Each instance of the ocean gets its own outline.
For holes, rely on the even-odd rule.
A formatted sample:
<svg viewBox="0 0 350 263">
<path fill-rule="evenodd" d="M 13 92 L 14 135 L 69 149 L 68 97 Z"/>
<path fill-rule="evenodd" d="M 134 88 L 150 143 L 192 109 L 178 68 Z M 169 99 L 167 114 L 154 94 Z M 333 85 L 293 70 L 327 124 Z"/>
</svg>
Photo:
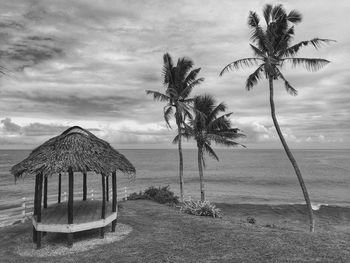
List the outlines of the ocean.
<svg viewBox="0 0 350 263">
<path fill-rule="evenodd" d="M 287 204 L 296 204 L 305 203 L 296 175 L 283 150 L 231 149 L 217 149 L 217 155 L 221 158 L 219 162 L 206 156 L 206 168 L 204 172 L 206 198 L 211 201 L 221 203 Z M 294 150 L 293 152 L 300 166 L 312 202 L 315 207 L 322 205 L 343 206 L 350 207 L 350 150 Z M 131 150 L 119 150 L 133 163 L 137 171 L 136 179 L 131 180 L 122 174 L 118 174 L 118 188 L 128 186 L 128 192 L 137 192 L 151 186 L 168 186 L 178 195 L 179 191 L 178 180 L 178 153 L 176 149 L 143 150 Z M 13 176 L 9 172 L 10 167 L 28 156 L 31 151 L 25 150 L 0 150 L 0 195 L 1 203 L 8 201 L 19 200 L 24 197 L 32 197 L 34 192 L 34 177 L 21 178 L 15 183 Z M 184 149 L 184 182 L 185 198 L 199 199 L 199 178 L 197 166 L 197 151 L 193 149 Z M 97 192 L 100 188 L 100 177 L 94 174 L 88 174 L 88 189 Z M 49 180 L 49 193 L 57 193 L 57 176 L 53 175 Z M 75 188 L 77 192 L 82 189 L 82 176 L 78 173 L 75 179 Z M 63 176 L 63 191 L 67 191 L 67 176 Z"/>
</svg>

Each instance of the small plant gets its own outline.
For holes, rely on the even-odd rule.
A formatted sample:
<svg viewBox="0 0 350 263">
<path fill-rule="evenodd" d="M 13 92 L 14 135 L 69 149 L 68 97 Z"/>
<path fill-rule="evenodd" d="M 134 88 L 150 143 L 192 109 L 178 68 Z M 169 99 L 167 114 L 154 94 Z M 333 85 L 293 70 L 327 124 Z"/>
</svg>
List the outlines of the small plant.
<svg viewBox="0 0 350 263">
<path fill-rule="evenodd" d="M 188 201 L 184 201 L 182 208 L 181 206 L 181 211 L 185 213 L 186 213 L 199 216 L 204 216 L 217 217 L 221 218 L 222 216 L 221 210 L 218 208 L 213 204 L 212 204 L 208 201 L 202 201 L 186 200 Z"/>
<path fill-rule="evenodd" d="M 247 218 L 247 222 L 250 224 L 256 224 L 256 219 L 253 217 L 248 216 Z"/>
<path fill-rule="evenodd" d="M 159 187 L 157 188 L 153 186 L 152 186 L 148 188 L 143 192 L 141 191 L 138 193 L 135 192 L 129 195 L 128 198 L 130 200 L 137 200 L 141 199 L 152 200 L 162 204 L 171 204 L 171 205 L 179 203 L 178 198 L 175 194 L 171 191 L 169 186 Z"/>
<path fill-rule="evenodd" d="M 127 198 L 129 200 L 134 200 L 147 199 L 142 192 L 141 190 L 139 193 L 137 193 L 135 192 L 130 194 Z"/>
<path fill-rule="evenodd" d="M 160 187 L 157 188 L 152 186 L 147 189 L 144 191 L 144 195 L 148 197 L 148 199 L 153 200 L 159 203 L 164 204 L 177 204 L 179 203 L 178 198 L 179 197 L 175 196 L 174 192 L 170 191 L 170 189 L 169 184 L 168 186 Z"/>
</svg>

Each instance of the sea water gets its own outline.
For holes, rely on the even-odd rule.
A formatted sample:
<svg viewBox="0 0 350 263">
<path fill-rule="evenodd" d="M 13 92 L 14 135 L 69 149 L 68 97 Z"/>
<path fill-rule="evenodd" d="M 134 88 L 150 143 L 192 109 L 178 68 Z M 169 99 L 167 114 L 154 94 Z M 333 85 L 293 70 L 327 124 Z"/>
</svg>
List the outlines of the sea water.
<svg viewBox="0 0 350 263">
<path fill-rule="evenodd" d="M 288 204 L 303 203 L 304 199 L 299 183 L 292 167 L 283 150 L 229 149 L 219 149 L 215 151 L 220 159 L 218 162 L 206 156 L 206 167 L 204 174 L 206 198 L 214 202 L 237 203 L 273 204 Z M 299 165 L 313 204 L 316 209 L 320 204 L 342 206 L 350 206 L 350 150 L 293 150 Z M 118 175 L 118 187 L 128 187 L 128 192 L 139 191 L 151 186 L 169 186 L 177 195 L 179 194 L 178 175 L 178 153 L 176 149 L 162 149 L 156 150 L 142 149 L 140 150 L 120 150 L 133 164 L 137 170 L 136 179 L 132 180 L 121 174 Z M 31 152 L 27 150 L 0 150 L 0 197 L 1 201 L 21 199 L 23 197 L 32 197 L 34 190 L 34 176 L 21 179 L 15 183 L 13 176 L 9 172 L 11 166 L 24 159 Z M 197 199 L 200 197 L 197 155 L 196 149 L 184 149 L 184 182 L 185 198 Z M 96 175 L 88 175 L 88 190 L 94 188 L 96 192 L 100 187 L 100 177 Z M 57 176 L 53 175 L 49 180 L 49 193 L 57 192 Z M 75 182 L 75 189 L 82 189 L 82 179 L 77 175 Z M 65 176 L 63 180 L 64 188 L 67 184 Z"/>
</svg>

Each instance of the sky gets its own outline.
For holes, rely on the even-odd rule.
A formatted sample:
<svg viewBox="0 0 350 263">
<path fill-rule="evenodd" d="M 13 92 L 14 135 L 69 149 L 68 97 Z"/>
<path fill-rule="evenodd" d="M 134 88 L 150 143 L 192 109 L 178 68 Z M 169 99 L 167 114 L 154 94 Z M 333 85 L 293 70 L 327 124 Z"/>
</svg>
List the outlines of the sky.
<svg viewBox="0 0 350 263">
<path fill-rule="evenodd" d="M 199 76 L 205 78 L 204 82 L 194 90 L 193 95 L 208 93 L 214 95 L 218 102 L 225 102 L 232 113 L 231 119 L 233 126 L 241 129 L 248 136 L 240 142 L 251 148 L 281 148 L 270 114 L 267 82 L 263 80 L 251 91 L 244 90 L 245 81 L 254 68 L 231 72 L 219 77 L 220 70 L 227 64 L 238 59 L 253 56 L 249 44 L 250 32 L 246 23 L 250 9 L 260 14 L 265 3 L 282 4 L 288 11 L 295 9 L 303 13 L 303 22 L 296 26 L 295 43 L 316 37 L 333 39 L 337 41 L 318 50 L 308 47 L 301 51 L 300 57 L 324 58 L 332 62 L 318 72 L 309 72 L 302 68 L 285 67 L 283 74 L 298 91 L 298 96 L 291 96 L 284 90 L 282 82 L 275 81 L 275 100 L 278 119 L 287 141 L 292 148 L 315 149 L 350 148 L 350 91 L 350 36 L 348 32 L 350 1 L 311 0 L 275 1 L 245 0 L 203 0 L 181 1 L 159 0 L 140 1 L 34 0 L 0 1 L 0 63 L 5 74 L 0 77 L 0 149 L 32 149 L 71 126 L 77 125 L 90 130 L 119 149 L 136 148 L 177 148 L 171 142 L 177 131 L 166 128 L 163 117 L 163 103 L 154 101 L 144 93 L 148 89 L 163 92 L 162 77 L 162 55 L 168 51 L 175 62 L 180 57 L 190 57 L 194 62 L 194 68 L 201 68 Z M 193 142 L 187 142 L 184 147 L 194 147 Z"/>
</svg>

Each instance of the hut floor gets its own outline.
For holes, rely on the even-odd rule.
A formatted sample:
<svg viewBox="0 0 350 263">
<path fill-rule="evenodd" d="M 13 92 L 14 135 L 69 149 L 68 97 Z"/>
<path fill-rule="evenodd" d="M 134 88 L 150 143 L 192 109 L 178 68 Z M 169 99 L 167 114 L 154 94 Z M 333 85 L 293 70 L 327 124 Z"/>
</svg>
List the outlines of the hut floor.
<svg viewBox="0 0 350 263">
<path fill-rule="evenodd" d="M 102 207 L 102 200 L 87 200 L 85 201 L 74 201 L 73 212 L 74 224 L 78 224 L 96 221 L 101 219 Z M 68 218 L 68 202 L 63 202 L 63 203 L 51 205 L 46 208 L 47 209 L 42 209 L 41 223 L 46 224 L 67 224 Z M 106 202 L 106 212 L 105 216 L 107 217 L 112 214 L 112 202 Z"/>
</svg>

